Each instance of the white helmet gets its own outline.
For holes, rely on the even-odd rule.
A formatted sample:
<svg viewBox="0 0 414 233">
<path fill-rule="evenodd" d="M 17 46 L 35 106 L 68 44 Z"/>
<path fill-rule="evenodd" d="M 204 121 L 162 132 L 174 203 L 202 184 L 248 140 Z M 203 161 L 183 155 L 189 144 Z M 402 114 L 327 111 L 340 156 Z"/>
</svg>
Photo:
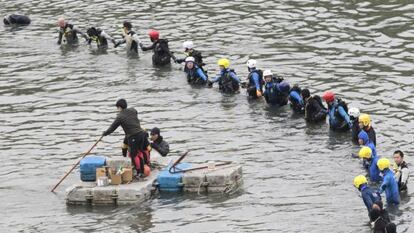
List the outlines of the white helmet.
<svg viewBox="0 0 414 233">
<path fill-rule="evenodd" d="M 249 59 L 247 62 L 248 69 L 249 68 L 256 68 L 257 61 L 252 59 Z"/>
<path fill-rule="evenodd" d="M 195 62 L 195 58 L 190 56 L 186 58 L 185 61 L 186 62 Z"/>
<path fill-rule="evenodd" d="M 355 118 L 358 118 L 360 114 L 360 110 L 357 108 L 353 107 L 349 109 L 348 112 L 349 115 Z"/>
<path fill-rule="evenodd" d="M 271 70 L 264 70 L 263 73 L 263 77 L 269 76 L 273 76 L 273 74 Z"/>
<path fill-rule="evenodd" d="M 183 48 L 186 49 L 193 49 L 193 45 L 194 46 L 192 41 L 187 41 L 183 42 Z"/>
</svg>

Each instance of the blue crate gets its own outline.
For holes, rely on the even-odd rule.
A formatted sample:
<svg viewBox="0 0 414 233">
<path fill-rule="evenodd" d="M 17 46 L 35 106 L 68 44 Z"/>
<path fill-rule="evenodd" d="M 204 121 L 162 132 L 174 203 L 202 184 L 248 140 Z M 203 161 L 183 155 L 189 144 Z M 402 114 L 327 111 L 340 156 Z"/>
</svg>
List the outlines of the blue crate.
<svg viewBox="0 0 414 233">
<path fill-rule="evenodd" d="M 80 161 L 80 176 L 82 181 L 95 181 L 96 179 L 96 168 L 102 167 L 105 166 L 106 158 L 103 156 L 87 156 Z"/>
<path fill-rule="evenodd" d="M 170 166 L 160 172 L 157 178 L 158 186 L 160 191 L 173 192 L 178 192 L 182 190 L 182 178 L 184 173 L 178 173 L 172 174 L 169 172 Z M 191 164 L 189 163 L 181 163 L 176 166 L 176 168 L 181 169 L 187 169 L 191 168 Z"/>
</svg>

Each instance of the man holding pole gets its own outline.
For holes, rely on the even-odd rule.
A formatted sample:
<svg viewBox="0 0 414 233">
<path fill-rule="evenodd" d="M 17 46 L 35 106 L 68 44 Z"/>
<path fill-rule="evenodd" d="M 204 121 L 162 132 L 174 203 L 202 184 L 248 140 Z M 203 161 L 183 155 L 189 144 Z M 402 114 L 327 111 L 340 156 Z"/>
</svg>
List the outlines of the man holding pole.
<svg viewBox="0 0 414 233">
<path fill-rule="evenodd" d="M 116 130 L 120 126 L 122 127 L 125 133 L 125 138 L 124 142 L 127 142 L 129 155 L 136 169 L 138 176 L 143 176 L 145 164 L 149 165 L 150 161 L 150 156 L 148 148 L 149 144 L 148 137 L 147 133 L 141 128 L 138 116 L 137 110 L 133 108 L 127 108 L 127 103 L 125 99 L 119 99 L 115 105 L 117 108 L 118 114 L 114 121 L 111 125 L 101 136 L 106 136 L 110 134 Z"/>
</svg>

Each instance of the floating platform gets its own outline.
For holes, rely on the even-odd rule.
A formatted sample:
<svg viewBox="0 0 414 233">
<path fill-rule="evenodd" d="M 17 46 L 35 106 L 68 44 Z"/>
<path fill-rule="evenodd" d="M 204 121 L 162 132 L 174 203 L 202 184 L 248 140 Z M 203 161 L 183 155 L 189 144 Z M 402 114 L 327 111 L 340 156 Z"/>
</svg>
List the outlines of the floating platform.
<svg viewBox="0 0 414 233">
<path fill-rule="evenodd" d="M 217 166 L 213 169 L 208 169 L 207 164 L 192 164 L 189 166 L 183 166 L 182 170 L 177 169 L 170 173 L 171 164 L 179 157 L 172 156 L 168 157 L 152 156 L 151 161 L 159 169 L 153 169 L 148 177 L 125 184 L 102 186 L 97 186 L 96 182 L 81 182 L 71 186 L 66 189 L 66 200 L 67 204 L 82 205 L 127 205 L 140 203 L 150 198 L 155 191 L 165 192 L 172 191 L 177 192 L 200 193 L 217 193 L 230 194 L 238 190 L 242 184 L 242 167 L 236 163 L 227 163 Z M 106 165 L 112 167 L 126 166 L 130 165 L 129 158 L 117 157 L 107 158 Z M 166 181 L 170 186 L 172 182 L 174 188 L 161 188 Z"/>
</svg>

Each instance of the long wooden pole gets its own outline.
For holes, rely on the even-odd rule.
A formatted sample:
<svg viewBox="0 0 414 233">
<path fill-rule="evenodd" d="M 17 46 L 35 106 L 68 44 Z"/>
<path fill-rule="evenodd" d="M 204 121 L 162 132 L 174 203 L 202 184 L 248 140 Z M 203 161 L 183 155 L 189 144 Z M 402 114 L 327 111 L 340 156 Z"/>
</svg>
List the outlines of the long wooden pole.
<svg viewBox="0 0 414 233">
<path fill-rule="evenodd" d="M 51 190 L 51 192 L 54 192 L 55 190 L 62 182 L 76 167 L 85 156 L 88 155 L 99 142 L 100 141 L 102 140 L 103 136 L 103 134 L 93 145 L 87 152 L 83 154 L 81 158 L 79 159 L 78 160 L 71 168 L 60 180 Z"/>
</svg>

